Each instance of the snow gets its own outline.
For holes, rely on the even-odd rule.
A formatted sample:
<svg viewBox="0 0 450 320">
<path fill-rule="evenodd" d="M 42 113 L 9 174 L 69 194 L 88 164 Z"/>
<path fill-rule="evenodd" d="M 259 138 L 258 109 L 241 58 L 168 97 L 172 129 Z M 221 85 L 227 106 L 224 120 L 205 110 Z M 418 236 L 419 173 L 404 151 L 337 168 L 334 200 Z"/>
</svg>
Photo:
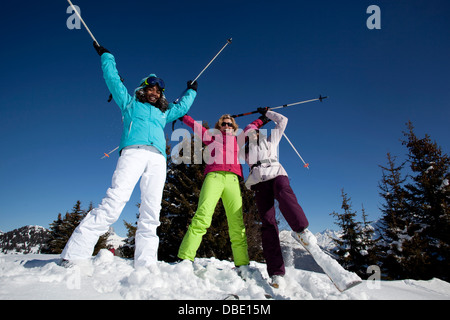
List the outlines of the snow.
<svg viewBox="0 0 450 320">
<path fill-rule="evenodd" d="M 450 283 L 437 279 L 426 281 L 407 280 L 397 281 L 364 281 L 360 285 L 341 293 L 336 288 L 305 251 L 283 232 L 281 236 L 286 263 L 286 274 L 280 289 L 272 288 L 269 284 L 265 264 L 254 262 L 250 264 L 250 277 L 244 280 L 236 273 L 232 262 L 218 260 L 214 258 L 198 258 L 193 265 L 189 262 L 175 263 L 158 262 L 154 267 L 135 269 L 132 260 L 117 257 L 107 250 L 101 250 L 97 256 L 83 263 L 67 268 L 58 265 L 59 256 L 34 254 L 22 255 L 0 255 L 0 300 L 17 299 L 32 300 L 36 299 L 113 300 L 220 300 L 231 294 L 237 294 L 241 300 L 265 300 L 268 294 L 275 300 L 446 300 L 450 300 Z"/>
<path fill-rule="evenodd" d="M 449 186 L 449 181 L 446 177 L 446 179 L 444 179 L 440 187 L 439 186 L 439 190 L 443 190 L 444 188 Z M 0 233 L 1 235 L 1 231 Z"/>
<path fill-rule="evenodd" d="M 114 249 L 118 249 L 120 246 L 124 245 L 126 239 L 125 237 L 121 237 L 115 233 L 114 228 L 112 227 L 110 227 L 108 231 L 109 232 L 109 236 L 107 240 L 107 244 L 108 246 L 112 246 Z"/>
</svg>

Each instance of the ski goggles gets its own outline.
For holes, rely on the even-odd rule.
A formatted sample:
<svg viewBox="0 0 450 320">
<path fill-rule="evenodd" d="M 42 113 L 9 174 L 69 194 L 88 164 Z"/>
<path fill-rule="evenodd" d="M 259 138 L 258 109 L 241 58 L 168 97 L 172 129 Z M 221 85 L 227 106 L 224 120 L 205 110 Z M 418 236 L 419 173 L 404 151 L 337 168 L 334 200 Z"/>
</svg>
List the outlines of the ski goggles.
<svg viewBox="0 0 450 320">
<path fill-rule="evenodd" d="M 161 91 L 164 91 L 165 89 L 165 85 L 164 81 L 160 78 L 154 77 L 149 77 L 144 80 L 144 82 L 140 85 L 145 86 L 153 86 L 158 85 Z"/>
</svg>

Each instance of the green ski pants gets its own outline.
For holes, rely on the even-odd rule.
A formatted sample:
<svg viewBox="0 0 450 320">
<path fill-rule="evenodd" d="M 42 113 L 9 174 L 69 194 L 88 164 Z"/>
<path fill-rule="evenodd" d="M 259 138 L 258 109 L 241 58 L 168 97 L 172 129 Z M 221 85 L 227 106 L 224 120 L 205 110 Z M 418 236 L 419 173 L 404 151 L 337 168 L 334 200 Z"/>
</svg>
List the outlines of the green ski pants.
<svg viewBox="0 0 450 320">
<path fill-rule="evenodd" d="M 249 261 L 246 232 L 243 220 L 242 203 L 242 198 L 237 174 L 221 171 L 215 171 L 207 174 L 201 189 L 198 206 L 197 210 L 179 248 L 178 255 L 179 259 L 187 259 L 193 261 L 195 257 L 204 235 L 211 224 L 213 214 L 216 206 L 221 197 L 226 213 L 229 233 L 235 266 L 248 265 Z"/>
</svg>

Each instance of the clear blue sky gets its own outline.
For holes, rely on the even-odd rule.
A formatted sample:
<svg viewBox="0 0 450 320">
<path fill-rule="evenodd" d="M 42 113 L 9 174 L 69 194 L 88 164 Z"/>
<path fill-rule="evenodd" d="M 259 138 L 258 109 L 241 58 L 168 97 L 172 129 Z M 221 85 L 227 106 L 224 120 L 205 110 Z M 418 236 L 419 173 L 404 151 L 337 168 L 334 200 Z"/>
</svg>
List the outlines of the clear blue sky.
<svg viewBox="0 0 450 320">
<path fill-rule="evenodd" d="M 251 111 L 262 106 L 275 106 L 325 95 L 331 97 L 321 104 L 315 103 L 283 109 L 282 113 L 290 119 L 286 133 L 311 167 L 307 171 L 285 139 L 280 144 L 280 158 L 291 179 L 292 186 L 310 221 L 310 229 L 315 232 L 334 227 L 334 220 L 329 214 L 340 209 L 342 187 L 348 193 L 356 211 L 363 203 L 370 219 L 378 219 L 380 202 L 378 186 L 387 151 L 403 159 L 406 151 L 400 142 L 406 122 L 411 119 L 419 136 L 428 133 L 446 152 L 450 153 L 450 76 L 450 2 L 446 0 L 388 0 L 246 1 L 154 1 L 78 0 L 82 15 L 99 42 L 115 55 L 118 67 L 131 93 L 142 77 L 154 72 L 166 81 L 166 97 L 173 101 L 184 90 L 187 80 L 194 78 L 231 36 L 234 41 L 200 78 L 198 96 L 189 114 L 195 119 L 214 123 L 221 114 Z M 2 4 L 0 27 L 2 46 L 0 52 L 1 85 L 0 90 L 0 230 L 7 231 L 28 224 L 47 226 L 60 214 L 70 210 L 78 199 L 86 209 L 90 201 L 98 205 L 110 184 L 118 153 L 103 161 L 100 156 L 118 145 L 121 131 L 121 114 L 114 102 L 106 103 L 109 94 L 101 74 L 100 60 L 85 29 L 69 30 L 66 25 L 68 2 L 62 0 L 48 2 L 12 1 Z M 135 221 L 140 194 L 137 187 L 132 198 L 114 228 L 124 236 L 123 220 Z M 381 8 L 381 30 L 370 30 L 366 27 L 367 9 L 373 3 Z M 255 117 L 249 116 L 237 119 L 242 128 Z M 165 129 L 170 135 L 171 125 Z"/>
</svg>

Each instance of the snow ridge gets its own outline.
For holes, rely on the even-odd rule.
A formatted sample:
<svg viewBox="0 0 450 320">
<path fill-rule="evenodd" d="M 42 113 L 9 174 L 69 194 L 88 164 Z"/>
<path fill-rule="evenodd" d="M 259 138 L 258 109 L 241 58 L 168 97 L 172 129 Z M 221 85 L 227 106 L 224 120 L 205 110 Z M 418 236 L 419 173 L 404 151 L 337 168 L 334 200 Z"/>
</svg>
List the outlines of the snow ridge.
<svg viewBox="0 0 450 320">
<path fill-rule="evenodd" d="M 55 255 L 30 254 L 26 255 L 10 255 L 0 254 L 0 300 L 9 299 L 105 299 L 162 300 L 221 300 L 232 294 L 238 295 L 241 300 L 265 300 L 269 297 L 274 300 L 333 300 L 422 299 L 441 299 L 450 300 L 450 284 L 438 279 L 427 281 L 404 280 L 400 281 L 379 281 L 375 284 L 368 281 L 342 293 L 338 291 L 325 274 L 308 259 L 308 255 L 287 232 L 282 232 L 281 237 L 286 263 L 286 275 L 281 287 L 277 289 L 270 287 L 265 264 L 254 262 L 250 263 L 251 277 L 244 280 L 236 273 L 232 262 L 218 260 L 214 258 L 204 258 L 196 259 L 194 264 L 189 263 L 174 263 L 158 262 L 154 267 L 134 269 L 132 260 L 117 257 L 107 250 L 101 250 L 98 255 L 81 264 L 77 264 L 70 268 L 59 267 L 59 257 Z"/>
</svg>

